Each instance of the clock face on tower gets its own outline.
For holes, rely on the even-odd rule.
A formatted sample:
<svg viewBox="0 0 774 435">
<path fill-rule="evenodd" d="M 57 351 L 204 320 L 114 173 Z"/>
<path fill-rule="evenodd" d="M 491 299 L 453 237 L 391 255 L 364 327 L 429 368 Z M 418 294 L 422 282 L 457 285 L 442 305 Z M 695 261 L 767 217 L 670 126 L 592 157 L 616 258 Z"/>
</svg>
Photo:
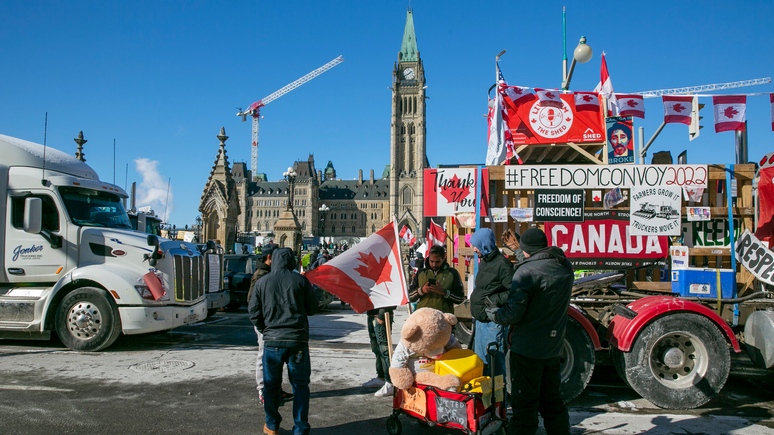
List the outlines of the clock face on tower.
<svg viewBox="0 0 774 435">
<path fill-rule="evenodd" d="M 413 68 L 405 68 L 403 71 L 403 75 L 404 79 L 409 80 L 413 80 L 415 77 L 415 73 Z"/>
</svg>

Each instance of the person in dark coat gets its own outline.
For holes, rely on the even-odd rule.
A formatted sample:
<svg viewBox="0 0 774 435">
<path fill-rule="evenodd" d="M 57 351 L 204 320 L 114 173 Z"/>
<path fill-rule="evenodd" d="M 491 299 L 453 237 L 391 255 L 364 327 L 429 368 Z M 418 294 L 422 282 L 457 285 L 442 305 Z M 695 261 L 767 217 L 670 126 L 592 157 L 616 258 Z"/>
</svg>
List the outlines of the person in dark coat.
<svg viewBox="0 0 774 435">
<path fill-rule="evenodd" d="M 278 433 L 282 418 L 278 410 L 281 399 L 282 369 L 287 363 L 289 379 L 294 393 L 293 405 L 294 434 L 306 434 L 311 430 L 308 421 L 310 394 L 309 386 L 311 371 L 308 343 L 309 337 L 309 329 L 308 316 L 315 314 L 319 305 L 310 282 L 306 277 L 294 271 L 295 265 L 295 255 L 290 248 L 280 248 L 273 251 L 271 272 L 257 282 L 248 307 L 250 319 L 263 335 L 264 341 L 264 409 L 266 416 L 264 434 L 274 435 Z"/>
<path fill-rule="evenodd" d="M 549 247 L 545 233 L 539 229 L 529 229 L 521 236 L 520 245 L 525 257 L 524 261 L 517 263 L 507 301 L 502 308 L 487 308 L 487 316 L 498 324 L 510 326 L 510 341 L 511 403 L 513 415 L 508 425 L 508 434 L 534 434 L 538 427 L 538 412 L 543 418 L 545 430 L 550 435 L 570 433 L 569 416 L 560 391 L 561 380 L 560 357 L 563 347 L 569 306 L 574 276 L 572 266 L 561 249 L 557 247 Z"/>
<path fill-rule="evenodd" d="M 475 280 L 475 287 L 470 298 L 471 313 L 475 321 L 474 351 L 485 363 L 484 374 L 492 377 L 505 374 L 505 328 L 501 325 L 490 321 L 486 313 L 486 307 L 502 307 L 507 300 L 514 272 L 512 263 L 498 250 L 494 233 L 488 228 L 482 228 L 475 231 L 470 240 L 475 251 L 481 260 Z M 488 345 L 493 342 L 498 345 L 498 352 L 494 354 L 496 373 L 491 372 L 492 361 L 486 350 Z"/>
</svg>

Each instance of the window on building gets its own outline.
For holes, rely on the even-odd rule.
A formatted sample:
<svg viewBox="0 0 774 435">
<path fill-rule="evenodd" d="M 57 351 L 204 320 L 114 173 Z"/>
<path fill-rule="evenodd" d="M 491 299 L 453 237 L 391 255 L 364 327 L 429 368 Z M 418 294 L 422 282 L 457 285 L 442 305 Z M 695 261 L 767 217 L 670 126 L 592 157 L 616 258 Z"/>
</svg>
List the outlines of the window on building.
<svg viewBox="0 0 774 435">
<path fill-rule="evenodd" d="M 335 234 L 335 226 L 332 226 L 331 229 L 331 233 L 334 234 Z"/>
<path fill-rule="evenodd" d="M 352 227 L 352 233 L 354 234 L 356 232 L 356 228 L 354 224 Z"/>
<path fill-rule="evenodd" d="M 345 227 L 343 224 L 341 228 L 341 233 L 344 234 L 345 232 Z"/>
</svg>

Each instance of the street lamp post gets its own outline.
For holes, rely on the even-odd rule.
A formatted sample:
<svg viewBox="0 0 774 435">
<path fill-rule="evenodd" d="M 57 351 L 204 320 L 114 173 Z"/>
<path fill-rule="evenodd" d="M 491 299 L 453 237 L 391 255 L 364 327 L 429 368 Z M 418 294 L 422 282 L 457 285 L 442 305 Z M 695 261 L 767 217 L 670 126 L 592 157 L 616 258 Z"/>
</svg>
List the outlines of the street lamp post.
<svg viewBox="0 0 774 435">
<path fill-rule="evenodd" d="M 585 63 L 589 61 L 593 55 L 593 51 L 590 46 L 587 45 L 586 38 L 582 36 L 577 47 L 575 49 L 573 53 L 573 58 L 569 70 L 563 79 L 562 90 L 567 90 L 569 87 L 576 63 L 576 62 Z M 566 71 L 566 55 L 564 61 L 564 68 Z"/>
<path fill-rule="evenodd" d="M 195 220 L 197 225 L 197 229 L 196 234 L 198 244 L 199 243 L 201 243 L 201 239 L 202 229 L 201 227 L 202 223 L 201 215 L 197 216 Z"/>
<path fill-rule="evenodd" d="M 292 167 L 288 167 L 286 172 L 283 173 L 283 176 L 287 179 L 289 188 L 288 195 L 288 203 L 286 209 L 292 211 L 293 209 L 294 187 L 295 180 L 297 175 L 296 171 L 294 171 Z"/>
<path fill-rule="evenodd" d="M 320 215 L 319 224 L 319 233 L 321 238 L 324 237 L 325 221 L 327 214 L 330 210 L 330 209 L 326 204 L 322 204 L 319 208 L 318 210 Z"/>
</svg>

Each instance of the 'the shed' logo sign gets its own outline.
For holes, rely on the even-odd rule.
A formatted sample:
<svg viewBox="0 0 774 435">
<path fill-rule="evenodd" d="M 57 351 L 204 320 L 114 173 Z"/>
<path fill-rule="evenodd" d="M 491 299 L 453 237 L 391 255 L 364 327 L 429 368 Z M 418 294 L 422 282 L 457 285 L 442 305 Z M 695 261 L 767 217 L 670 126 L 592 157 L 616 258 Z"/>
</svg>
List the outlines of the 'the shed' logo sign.
<svg viewBox="0 0 774 435">
<path fill-rule="evenodd" d="M 530 111 L 530 125 L 533 131 L 539 135 L 546 138 L 553 139 L 564 135 L 569 131 L 572 126 L 574 117 L 572 110 L 567 102 L 562 100 L 562 108 L 545 106 L 544 107 L 538 99 L 533 105 Z"/>
</svg>

